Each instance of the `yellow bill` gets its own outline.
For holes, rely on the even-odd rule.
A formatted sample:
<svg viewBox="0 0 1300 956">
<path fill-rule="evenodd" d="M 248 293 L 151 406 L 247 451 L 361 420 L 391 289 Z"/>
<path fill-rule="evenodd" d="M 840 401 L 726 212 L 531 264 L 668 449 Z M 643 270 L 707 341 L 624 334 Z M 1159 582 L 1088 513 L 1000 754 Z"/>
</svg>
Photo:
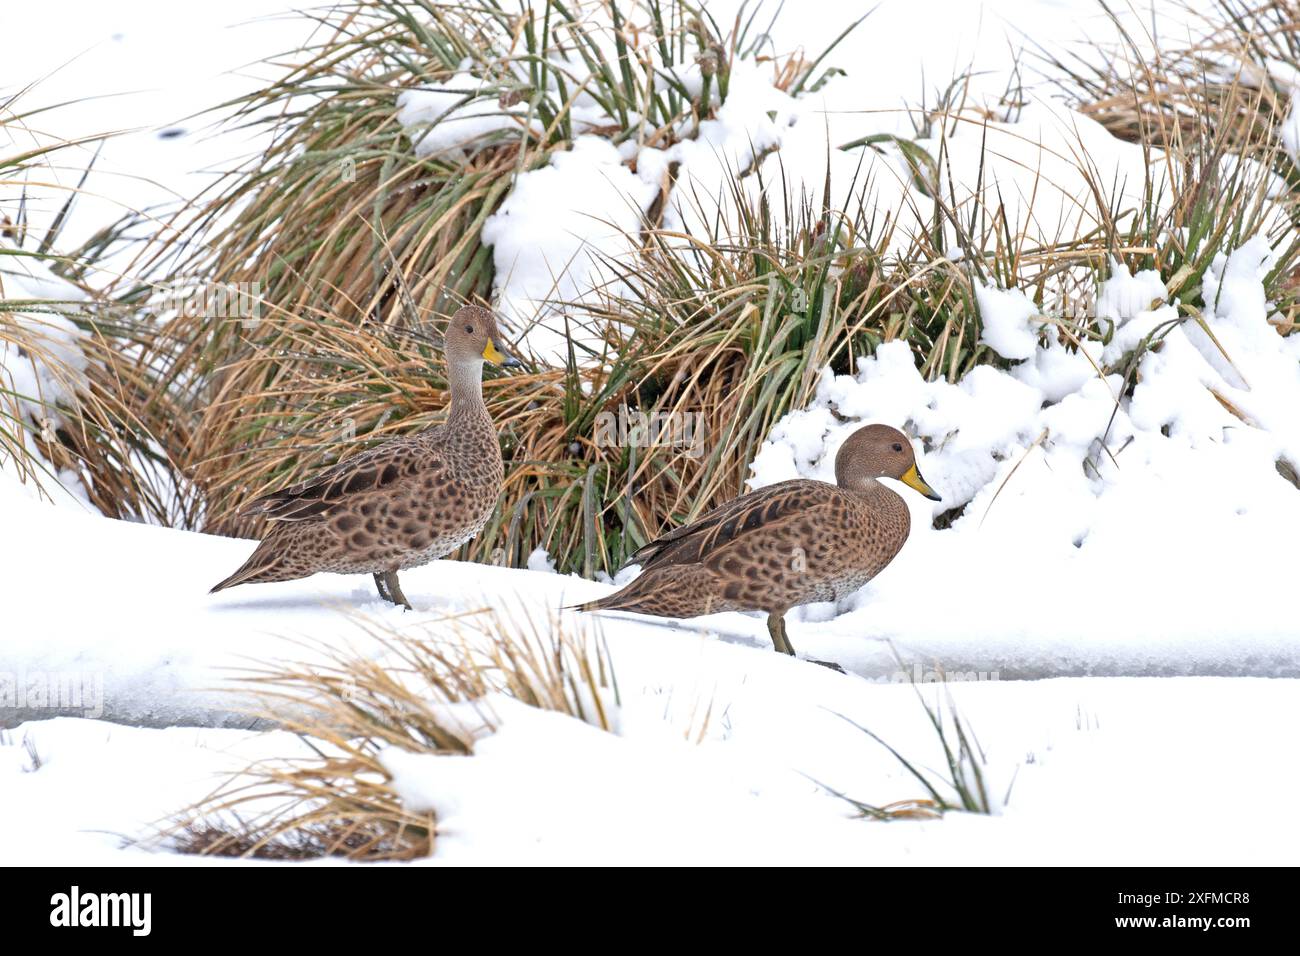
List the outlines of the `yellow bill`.
<svg viewBox="0 0 1300 956">
<path fill-rule="evenodd" d="M 486 343 L 482 355 L 484 359 L 497 365 L 510 368 L 517 367 L 521 365 L 519 360 L 504 353 L 493 340 L 489 339 Z"/>
<path fill-rule="evenodd" d="M 924 479 L 914 463 L 901 477 L 901 481 L 931 500 L 938 501 L 942 499 Z"/>
</svg>

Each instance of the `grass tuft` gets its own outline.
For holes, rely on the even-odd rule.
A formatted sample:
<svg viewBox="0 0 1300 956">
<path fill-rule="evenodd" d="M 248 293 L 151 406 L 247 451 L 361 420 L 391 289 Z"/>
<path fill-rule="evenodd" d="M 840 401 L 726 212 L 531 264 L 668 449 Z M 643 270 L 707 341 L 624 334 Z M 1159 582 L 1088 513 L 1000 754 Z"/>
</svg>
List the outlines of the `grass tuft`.
<svg viewBox="0 0 1300 956">
<path fill-rule="evenodd" d="M 312 756 L 255 763 L 165 829 L 163 842 L 182 853 L 298 860 L 332 855 L 362 861 L 414 859 L 433 853 L 437 819 L 431 808 L 409 807 L 395 787 L 387 756 L 395 750 L 414 755 L 471 755 L 477 740 L 497 728 L 494 702 L 505 697 L 537 708 L 566 714 L 611 732 L 617 725 L 618 692 L 606 649 L 598 634 L 566 632 L 557 617 L 541 622 L 526 614 L 484 609 L 440 621 L 449 634 L 413 636 L 367 620 L 358 622 L 373 649 L 364 654 L 312 643 L 313 662 L 253 672 L 243 683 L 266 705 L 266 716 L 300 736 Z"/>
<path fill-rule="evenodd" d="M 922 787 L 929 796 L 876 806 L 835 791 L 829 791 L 849 803 L 864 816 L 877 820 L 888 820 L 938 817 L 949 811 L 994 814 L 1005 801 L 991 795 L 985 773 L 986 758 L 973 731 L 957 710 L 946 676 L 938 669 L 940 680 L 936 685 L 935 699 L 932 704 L 914 681 L 912 686 L 939 743 L 946 767 L 938 771 L 924 769 L 906 757 L 873 731 L 840 714 L 835 714 L 884 747 Z"/>
</svg>

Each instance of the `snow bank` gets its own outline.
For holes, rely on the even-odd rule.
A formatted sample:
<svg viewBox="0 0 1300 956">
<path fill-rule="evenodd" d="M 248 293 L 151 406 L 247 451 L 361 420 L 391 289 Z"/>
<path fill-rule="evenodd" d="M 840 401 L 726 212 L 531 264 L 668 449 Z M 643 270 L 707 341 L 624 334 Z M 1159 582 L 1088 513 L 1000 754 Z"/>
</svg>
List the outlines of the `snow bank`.
<svg viewBox="0 0 1300 956">
<path fill-rule="evenodd" d="M 852 375 L 824 375 L 813 405 L 780 421 L 754 463 L 753 487 L 801 475 L 833 481 L 834 454 L 845 437 L 865 421 L 885 421 L 903 426 L 919 440 L 921 470 L 944 499 L 933 505 L 904 490 L 915 516 L 912 538 L 897 561 L 855 597 L 826 629 L 857 640 L 898 635 L 908 649 L 949 644 L 955 628 L 984 648 L 983 661 L 1052 661 L 1055 673 L 1093 673 L 1104 662 L 1125 661 L 1145 673 L 1233 673 L 1244 655 L 1288 675 L 1300 673 L 1300 632 L 1289 593 L 1275 586 L 1274 569 L 1288 563 L 1300 530 L 1300 491 L 1283 473 L 1300 456 L 1300 431 L 1291 410 L 1300 402 L 1300 337 L 1281 337 L 1270 322 L 1261 280 L 1272 258 L 1266 242 L 1254 239 L 1214 261 L 1205 281 L 1205 327 L 1179 318 L 1154 273 L 1131 275 L 1118 262 L 1098 293 L 1099 315 L 1115 323 L 1113 342 L 1068 349 L 1053 332 L 1007 372 L 979 366 L 955 384 L 923 381 L 904 342 L 886 343 Z M 988 291 L 1012 335 L 1007 352 L 1021 355 L 1030 333 L 1019 325 L 1029 307 L 1001 293 Z M 1158 346 L 1138 353 L 1132 397 L 1124 397 L 1123 367 L 1141 343 L 1157 335 Z M 944 513 L 952 529 L 935 531 L 930 520 Z"/>
</svg>

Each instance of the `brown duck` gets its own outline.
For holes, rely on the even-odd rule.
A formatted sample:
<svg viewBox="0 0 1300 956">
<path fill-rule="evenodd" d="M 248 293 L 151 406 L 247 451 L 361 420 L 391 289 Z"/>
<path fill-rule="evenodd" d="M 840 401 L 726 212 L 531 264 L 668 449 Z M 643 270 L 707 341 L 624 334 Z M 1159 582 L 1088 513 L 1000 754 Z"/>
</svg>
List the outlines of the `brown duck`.
<svg viewBox="0 0 1300 956">
<path fill-rule="evenodd" d="M 298 579 L 318 572 L 371 573 L 381 598 L 411 608 L 398 582 L 397 571 L 420 566 L 445 555 L 481 531 L 496 505 L 504 475 L 498 437 L 482 398 L 481 379 L 484 361 L 509 367 L 521 364 L 503 353 L 500 334 L 492 312 L 477 306 L 465 306 L 455 314 L 444 337 L 451 401 L 446 422 L 415 434 L 394 439 L 352 457 L 306 481 L 251 501 L 244 514 L 265 516 L 271 523 L 270 530 L 240 570 L 210 589 L 214 592 L 240 584 Z"/>
<path fill-rule="evenodd" d="M 883 476 L 898 479 L 933 501 L 940 498 L 919 474 L 909 439 L 895 428 L 877 424 L 858 429 L 842 444 L 835 461 L 836 484 L 804 479 L 787 480 L 746 494 L 651 542 L 632 555 L 626 563 L 643 565 L 641 575 L 615 594 L 577 606 L 581 610 L 619 609 L 681 619 L 723 611 L 758 610 L 768 612 L 768 628 L 776 651 L 794 655 L 783 617 L 791 607 L 845 597 L 863 586 L 889 564 L 906 542 L 910 527 L 909 509 L 901 496 L 877 480 Z"/>
</svg>

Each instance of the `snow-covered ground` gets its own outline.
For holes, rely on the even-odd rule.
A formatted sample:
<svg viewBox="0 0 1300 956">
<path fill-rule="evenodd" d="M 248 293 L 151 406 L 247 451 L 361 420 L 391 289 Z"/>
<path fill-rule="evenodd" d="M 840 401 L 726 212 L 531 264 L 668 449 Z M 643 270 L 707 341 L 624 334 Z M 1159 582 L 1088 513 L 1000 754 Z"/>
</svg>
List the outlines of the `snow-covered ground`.
<svg viewBox="0 0 1300 956">
<path fill-rule="evenodd" d="M 468 757 L 422 758 L 411 784 L 439 813 L 436 863 L 713 862 L 1192 864 L 1288 862 L 1300 849 L 1300 835 L 1266 813 L 1238 810 L 1258 794 L 1294 792 L 1300 773 L 1287 758 L 1300 680 L 1214 677 L 1101 677 L 1010 680 L 1016 675 L 1296 671 L 1295 632 L 1252 639 L 1250 628 L 1204 627 L 1175 607 L 1197 599 L 1194 588 L 1162 597 L 1168 630 L 1152 641 L 1107 637 L 1108 610 L 1133 608 L 1111 592 L 1098 608 L 1051 614 L 1002 608 L 1000 633 L 991 614 L 974 622 L 923 599 L 927 570 L 914 561 L 892 568 L 872 586 L 880 601 L 833 620 L 792 622 L 790 636 L 802 653 L 847 664 L 847 676 L 772 652 L 761 621 L 732 613 L 677 626 L 624 616 L 562 619 L 573 633 L 598 628 L 607 640 L 622 703 L 613 735 L 557 714 L 501 705 L 499 728 Z M 261 661 L 313 659 L 302 638 L 371 652 L 364 625 L 385 624 L 411 635 L 448 635 L 448 614 L 491 606 L 547 620 L 556 608 L 607 590 L 608 586 L 550 573 L 442 562 L 403 574 L 414 613 L 379 603 L 367 578 L 331 576 L 207 595 L 204 588 L 245 557 L 250 543 L 109 520 L 8 495 L 0 519 L 25 545 L 0 556 L 5 593 L 5 640 L 0 648 L 0 692 L 9 729 L 0 743 L 0 839 L 6 862 L 186 862 L 147 846 L 122 850 L 124 838 L 143 838 L 253 760 L 298 755 L 298 741 L 283 732 L 250 731 L 257 702 L 221 687 Z M 883 748 L 842 718 L 866 727 L 919 766 L 942 767 L 943 757 L 910 681 L 917 680 L 933 705 L 937 667 L 946 671 L 955 703 L 988 758 L 984 773 L 1001 812 L 992 817 L 950 812 L 941 822 L 866 822 L 825 788 L 877 806 L 927 795 Z M 1000 596 L 1051 586 L 1023 567 Z M 987 584 L 997 578 L 976 566 L 964 572 Z"/>
<path fill-rule="evenodd" d="M 1294 861 L 1300 835 L 1252 805 L 1263 794 L 1294 793 L 1300 773 L 1286 755 L 1296 729 L 1300 628 L 1287 578 L 1300 532 L 1300 491 L 1283 473 L 1300 470 L 1300 336 L 1278 337 L 1260 280 L 1271 252 L 1255 239 L 1215 263 L 1207 279 L 1206 330 L 1185 322 L 1140 359 L 1134 397 L 1119 404 L 1120 376 L 1098 374 L 1175 316 L 1159 277 L 1115 267 L 1097 293 L 1098 313 L 1118 327 L 1110 346 L 1064 349 L 1023 295 L 989 286 L 978 292 L 987 343 L 1013 364 L 1005 371 L 981 367 L 954 384 L 924 382 L 902 345 L 886 345 L 849 375 L 823 374 L 815 401 L 778 423 L 754 464 L 754 487 L 797 475 L 828 479 L 837 446 L 860 421 L 910 425 L 923 472 L 945 499 L 935 507 L 907 491 L 914 531 L 898 560 L 854 598 L 792 613 L 789 637 L 802 656 L 842 663 L 847 675 L 772 653 L 763 620 L 732 613 L 676 624 L 627 615 L 564 616 L 565 629 L 598 629 L 607 639 L 622 699 L 615 734 L 508 702 L 472 757 L 418 758 L 402 781 L 439 813 L 435 862 L 1253 863 Z M 376 653 L 365 623 L 436 636 L 454 628 L 447 615 L 493 605 L 548 621 L 556 608 L 608 592 L 610 585 L 550 573 L 443 562 L 402 574 L 413 613 L 380 603 L 368 578 L 329 575 L 208 595 L 207 588 L 246 558 L 252 543 L 104 519 L 70 493 L 51 505 L 0 468 L 0 738 L 0 858 L 5 862 L 187 862 L 171 854 L 121 846 L 208 793 L 251 759 L 297 753 L 293 736 L 261 729 L 231 678 L 255 662 L 309 655 L 296 638 Z M 4 27 L 47 33 L 51 15 L 69 22 L 42 51 L 21 43 L 4 68 L 9 88 L 87 50 L 39 88 L 40 101 L 148 86 L 156 91 L 42 116 L 46 131 L 65 137 L 139 125 L 145 131 L 108 143 L 89 195 L 74 220 L 88 235 L 116 211 L 197 191 L 188 171 L 230 159 L 248 142 L 156 134 L 257 78 L 213 76 L 302 41 L 309 29 L 290 19 L 238 27 L 227 42 L 193 44 L 203 29 L 283 8 L 274 0 L 206 9 L 202 25 L 168 19 L 154 3 L 79 18 L 80 3 L 5 8 Z M 1100 14 L 1085 0 L 1032 4 L 887 0 L 836 56 L 849 72 L 812 100 L 787 103 L 755 74 L 709 136 L 674 155 L 708 196 L 728 151 L 762 149 L 741 130 L 770 134 L 790 170 L 813 184 L 824 180 L 826 142 L 911 124 L 899 106 L 973 61 L 1000 92 L 1010 27 L 1048 45 L 1072 41 Z M 618 244 L 620 236 L 597 219 L 649 199 L 640 170 L 660 169 L 669 157 L 640 156 L 635 176 L 613 146 L 593 138 L 519 184 L 497 221 L 499 282 L 505 306 L 535 301 L 534 279 L 574 265 L 577 239 Z M 1013 207 L 1034 192 L 1027 149 L 1047 171 L 1033 210 L 1050 232 L 1086 187 L 1069 155 L 1081 147 L 1112 181 L 1135 186 L 1145 167 L 1140 152 L 1046 102 L 989 131 L 989 180 L 1002 182 Z M 926 796 L 883 747 L 842 718 L 867 727 L 913 762 L 936 768 L 943 758 L 909 679 L 931 696 L 939 669 L 984 751 L 998 814 L 890 824 L 864 822 L 832 790 L 874 805 Z M 842 4 L 787 22 L 791 42 L 816 50 L 843 28 Z M 954 139 L 948 156 L 960 182 L 973 186 L 983 132 Z M 25 357 L 0 355 L 10 374 L 52 389 Z M 877 180 L 903 210 L 909 186 L 902 175 Z M 8 285 L 36 295 L 46 277 L 35 272 Z M 961 507 L 951 529 L 931 529 L 936 513 Z M 502 228 L 514 209 L 529 218 L 529 229 Z M 158 82 L 169 62 L 186 83 Z M 923 37 L 906 28 L 920 16 L 932 27 Z M 525 246 L 542 258 L 518 268 Z M 581 265 L 568 291 L 582 294 Z M 54 337 L 72 335 L 55 316 Z"/>
<path fill-rule="evenodd" d="M 545 862 L 916 863 L 1283 863 L 1300 851 L 1300 834 L 1244 804 L 1262 794 L 1294 792 L 1300 773 L 1284 753 L 1295 726 L 1296 680 L 1196 677 L 951 680 L 952 697 L 988 757 L 985 776 L 1002 812 L 992 817 L 952 813 L 939 822 L 866 822 L 822 786 L 874 805 L 926 795 L 883 748 L 842 718 L 868 728 L 917 764 L 939 768 L 943 759 L 922 707 L 877 640 L 849 614 L 834 622 L 791 625 L 791 638 L 800 650 L 824 658 L 856 646 L 866 678 L 779 656 L 767 647 L 761 621 L 719 614 L 715 634 L 623 618 L 565 622 L 575 633 L 598 625 L 607 639 L 622 702 L 614 735 L 553 713 L 498 705 L 500 727 L 468 757 L 422 758 L 403 785 L 428 797 L 441 820 L 434 863 Z M 48 691 L 44 709 L 27 707 L 0 744 L 0 840 L 6 863 L 186 862 L 149 848 L 120 849 L 123 838 L 142 838 L 253 760 L 301 753 L 290 734 L 248 731 L 238 698 L 211 690 L 256 661 L 305 658 L 300 637 L 366 650 L 365 620 L 434 636 L 449 629 L 444 615 L 491 604 L 546 618 L 553 609 L 607 587 L 553 574 L 441 562 L 403 575 L 416 611 L 407 613 L 379 603 L 366 579 L 324 575 L 302 582 L 242 589 L 209 597 L 203 590 L 247 553 L 248 543 L 101 519 L 9 497 L 2 521 L 29 544 L 20 560 L 5 548 L 5 628 L 0 679 Z M 933 680 L 933 664 L 953 660 L 899 648 L 910 678 Z M 1080 640 L 1072 653 L 1113 669 L 1113 647 L 1093 652 Z M 83 692 L 78 708 L 55 708 L 58 682 Z M 158 725 L 221 723 L 226 729 Z"/>
</svg>

